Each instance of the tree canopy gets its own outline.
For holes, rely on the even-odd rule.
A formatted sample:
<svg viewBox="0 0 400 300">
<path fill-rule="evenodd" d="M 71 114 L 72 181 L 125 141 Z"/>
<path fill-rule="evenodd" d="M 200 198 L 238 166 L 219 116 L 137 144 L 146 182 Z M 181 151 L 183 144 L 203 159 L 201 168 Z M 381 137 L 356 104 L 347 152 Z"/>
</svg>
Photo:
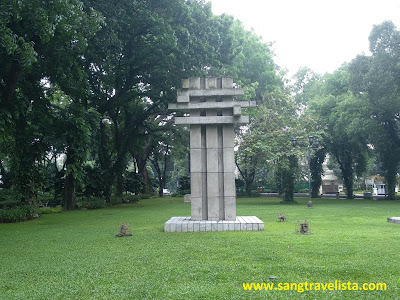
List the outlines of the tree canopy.
<svg viewBox="0 0 400 300">
<path fill-rule="evenodd" d="M 113 195 L 120 197 L 124 192 L 151 193 L 157 185 L 160 197 L 170 178 L 187 186 L 187 157 L 181 143 L 187 143 L 187 129 L 174 127 L 172 116 L 167 110 L 168 103 L 174 102 L 181 79 L 196 76 L 232 76 L 235 83 L 245 90 L 244 100 L 257 100 L 257 109 L 248 111 L 251 117 L 250 125 L 237 129 L 236 164 L 250 194 L 254 183 L 266 174 L 271 178 L 280 177 L 281 184 L 276 184 L 289 202 L 293 199 L 293 178 L 303 177 L 298 167 L 304 160 L 302 152 L 291 147 L 291 138 L 301 139 L 313 134 L 323 141 L 318 151 L 312 151 L 311 161 L 314 197 L 320 185 L 321 167 L 326 152 L 332 153 L 339 165 L 347 188 L 348 198 L 352 197 L 354 175 L 364 172 L 369 154 L 376 153 L 389 189 L 389 197 L 393 198 L 400 157 L 399 115 L 400 111 L 399 86 L 400 33 L 391 21 L 375 26 L 370 35 L 371 56 L 361 55 L 332 74 L 319 75 L 306 67 L 298 71 L 293 87 L 285 86 L 281 69 L 275 64 L 270 45 L 229 15 L 213 15 L 210 2 L 190 0 L 124 0 L 120 1 L 68 0 L 43 1 L 39 0 L 5 1 L 0 2 L 0 162 L 2 186 L 18 192 L 20 202 L 36 206 L 38 194 L 51 191 L 66 210 L 75 208 L 78 197 L 99 197 L 111 203 Z"/>
</svg>

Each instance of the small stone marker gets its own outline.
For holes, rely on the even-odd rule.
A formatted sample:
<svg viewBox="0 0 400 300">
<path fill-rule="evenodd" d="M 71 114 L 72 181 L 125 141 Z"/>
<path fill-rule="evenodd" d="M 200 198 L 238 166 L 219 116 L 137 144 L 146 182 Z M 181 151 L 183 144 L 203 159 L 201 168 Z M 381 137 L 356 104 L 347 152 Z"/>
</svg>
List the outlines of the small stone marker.
<svg viewBox="0 0 400 300">
<path fill-rule="evenodd" d="M 133 234 L 129 233 L 129 229 L 128 225 L 124 224 L 121 224 L 120 232 L 115 236 L 119 237 L 128 236 L 133 236 L 131 235 Z"/>
<path fill-rule="evenodd" d="M 287 218 L 286 217 L 283 213 L 279 213 L 278 216 L 278 222 L 286 222 Z"/>
<path fill-rule="evenodd" d="M 390 217 L 392 218 L 387 218 L 387 220 L 388 222 L 393 223 L 400 224 L 400 217 Z"/>
<path fill-rule="evenodd" d="M 270 280 L 274 280 L 279 279 L 275 276 L 270 276 L 269 278 Z"/>
<path fill-rule="evenodd" d="M 296 226 L 296 233 L 298 234 L 302 234 L 306 235 L 307 234 L 311 234 L 310 226 L 308 222 L 305 219 L 304 223 L 303 221 L 296 221 L 300 223 Z"/>
<path fill-rule="evenodd" d="M 264 230 L 264 224 L 257 217 L 236 217 L 236 208 L 235 166 L 234 157 L 234 124 L 244 124 L 249 122 L 249 116 L 242 116 L 242 107 L 256 107 L 255 101 L 234 101 L 234 96 L 242 96 L 245 92 L 240 88 L 236 88 L 231 77 L 213 78 L 201 78 L 197 77 L 182 80 L 182 89 L 177 90 L 177 103 L 168 105 L 169 110 L 183 110 L 187 116 L 175 117 L 175 125 L 190 125 L 190 162 L 191 192 L 190 196 L 191 208 L 191 217 L 174 217 L 165 223 L 164 230 L 168 232 L 185 231 L 234 231 L 236 227 L 242 230 Z"/>
<path fill-rule="evenodd" d="M 186 203 L 190 203 L 191 201 L 191 194 L 185 194 L 184 197 L 184 202 Z"/>
</svg>

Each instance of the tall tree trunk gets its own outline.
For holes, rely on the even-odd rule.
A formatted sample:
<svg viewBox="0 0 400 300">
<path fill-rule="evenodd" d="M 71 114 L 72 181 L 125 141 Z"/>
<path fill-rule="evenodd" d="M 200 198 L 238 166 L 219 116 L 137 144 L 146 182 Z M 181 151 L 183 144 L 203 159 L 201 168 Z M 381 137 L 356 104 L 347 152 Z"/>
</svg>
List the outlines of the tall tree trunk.
<svg viewBox="0 0 400 300">
<path fill-rule="evenodd" d="M 2 97 L 0 99 L 0 108 L 3 109 L 9 109 L 11 105 L 10 104 L 15 97 L 15 92 L 18 79 L 19 72 L 20 70 L 19 63 L 17 59 L 14 59 L 11 66 L 8 74 L 6 83 Z"/>
<path fill-rule="evenodd" d="M 57 165 L 57 159 L 58 158 L 54 157 L 54 171 L 55 173 L 53 187 L 54 185 L 54 200 L 56 203 L 59 198 L 58 197 L 62 198 L 63 188 L 64 184 L 63 184 L 65 180 L 63 181 L 62 179 L 64 175 L 64 169 L 65 165 L 59 172 Z"/>
<path fill-rule="evenodd" d="M 159 197 L 163 197 L 163 191 L 164 187 L 162 177 L 160 174 L 160 173 L 157 169 L 158 185 L 159 185 L 158 194 Z"/>
<path fill-rule="evenodd" d="M 123 176 L 125 166 L 124 163 L 124 159 L 118 157 L 114 167 L 113 170 L 114 176 L 116 179 L 116 195 L 120 197 L 123 196 L 123 181 L 124 183 Z"/>
<path fill-rule="evenodd" d="M 352 155 L 349 150 L 345 149 L 345 147 L 344 146 L 342 150 L 337 148 L 341 146 L 339 144 L 337 147 L 333 149 L 333 154 L 335 157 L 340 167 L 342 174 L 342 178 L 346 187 L 346 191 L 347 199 L 354 199 L 353 190 L 354 177 L 353 162 Z"/>
<path fill-rule="evenodd" d="M 386 166 L 385 171 L 386 194 L 388 199 L 393 200 L 395 199 L 395 189 L 396 185 L 397 165 L 399 165 L 395 163 L 390 166 Z"/>
<path fill-rule="evenodd" d="M 297 157 L 294 155 L 290 155 L 288 158 L 288 166 L 284 167 L 283 170 L 282 174 L 283 178 L 283 188 L 284 194 L 283 199 L 283 203 L 295 203 L 294 198 L 294 185 L 296 169 L 298 168 L 298 164 Z"/>
<path fill-rule="evenodd" d="M 399 148 L 395 138 L 391 135 L 386 135 L 387 137 L 385 143 L 384 141 L 385 148 L 380 151 L 381 152 L 380 159 L 381 157 L 382 166 L 384 170 L 384 174 L 386 186 L 385 188 L 388 199 L 393 200 L 395 199 L 395 194 L 396 178 L 400 157 Z"/>
<path fill-rule="evenodd" d="M 149 177 L 148 173 L 147 168 L 143 168 L 141 172 L 140 173 L 142 176 L 144 185 L 143 187 L 143 191 L 141 191 L 145 194 L 151 194 L 151 189 Z"/>
<path fill-rule="evenodd" d="M 131 152 L 131 154 L 133 158 L 136 162 L 139 174 L 141 174 L 143 179 L 144 186 L 143 191 L 143 193 L 147 194 L 151 194 L 151 189 L 150 182 L 148 174 L 146 167 L 146 163 L 152 149 L 150 142 L 148 142 L 144 148 L 143 151 L 139 152 Z"/>
<path fill-rule="evenodd" d="M 353 181 L 353 175 L 351 171 L 351 174 L 345 173 L 344 174 L 342 169 L 343 179 L 346 187 L 346 191 L 347 199 L 352 199 L 354 198 Z M 350 171 L 349 169 L 348 171 Z"/>
<path fill-rule="evenodd" d="M 253 181 L 249 180 L 245 180 L 245 188 L 246 194 L 247 196 L 251 196 L 252 187 Z"/>
<path fill-rule="evenodd" d="M 70 173 L 66 176 L 65 180 L 63 198 L 63 208 L 66 210 L 72 210 L 74 209 L 76 204 L 75 199 L 75 181 L 72 173 Z"/>
<path fill-rule="evenodd" d="M 325 159 L 326 153 L 325 149 L 321 148 L 316 151 L 314 156 L 310 159 L 310 163 L 311 183 L 311 197 L 314 198 L 318 198 L 319 196 L 319 190 L 322 183 L 323 163 Z"/>
<path fill-rule="evenodd" d="M 66 210 L 71 210 L 75 209 L 76 203 L 75 199 L 76 197 L 75 193 L 76 191 L 75 185 L 74 170 L 71 170 L 71 166 L 72 166 L 76 163 L 75 159 L 74 152 L 71 148 L 67 151 L 66 168 L 66 174 L 64 186 L 63 197 L 63 208 Z"/>
<path fill-rule="evenodd" d="M 116 192 L 116 196 L 120 197 L 123 196 L 123 177 L 122 173 L 118 173 L 120 174 L 117 174 L 117 181 Z"/>
<path fill-rule="evenodd" d="M 247 196 L 251 196 L 251 192 L 253 183 L 254 181 L 256 169 L 254 168 L 250 168 L 250 170 L 246 169 L 241 169 L 239 166 L 237 160 L 235 163 L 239 171 L 239 172 L 243 179 L 245 183 L 245 188 L 246 194 Z"/>
<path fill-rule="evenodd" d="M 28 125 L 24 114 L 21 114 L 16 121 L 15 132 L 15 145 L 13 157 L 14 170 L 15 174 L 13 177 L 13 184 L 21 196 L 21 202 L 33 206 L 37 206 L 37 191 L 38 189 L 37 184 L 39 173 L 35 161 L 37 158 L 34 153 L 32 145 L 30 142 L 30 138 L 27 134 L 27 127 Z"/>
<path fill-rule="evenodd" d="M 157 173 L 158 182 L 159 186 L 158 195 L 159 197 L 163 197 L 164 181 L 164 179 L 162 175 L 163 174 L 159 164 L 158 161 L 158 154 L 155 154 L 153 159 L 150 159 Z M 165 166 L 164 167 L 165 169 Z"/>
</svg>

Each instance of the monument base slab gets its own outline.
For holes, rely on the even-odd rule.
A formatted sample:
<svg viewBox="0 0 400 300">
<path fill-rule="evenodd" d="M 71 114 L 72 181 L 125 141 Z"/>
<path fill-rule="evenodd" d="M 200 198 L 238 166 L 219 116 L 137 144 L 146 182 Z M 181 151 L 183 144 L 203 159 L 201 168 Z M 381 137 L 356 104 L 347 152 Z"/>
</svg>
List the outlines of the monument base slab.
<svg viewBox="0 0 400 300">
<path fill-rule="evenodd" d="M 191 220 L 191 217 L 173 217 L 167 221 L 164 225 L 164 232 L 183 232 L 216 231 L 257 231 L 264 230 L 264 223 L 258 217 L 252 216 L 238 216 L 235 221 L 227 221 L 223 220 L 219 221 L 209 221 L 205 220 L 199 221 L 195 221 Z"/>
</svg>

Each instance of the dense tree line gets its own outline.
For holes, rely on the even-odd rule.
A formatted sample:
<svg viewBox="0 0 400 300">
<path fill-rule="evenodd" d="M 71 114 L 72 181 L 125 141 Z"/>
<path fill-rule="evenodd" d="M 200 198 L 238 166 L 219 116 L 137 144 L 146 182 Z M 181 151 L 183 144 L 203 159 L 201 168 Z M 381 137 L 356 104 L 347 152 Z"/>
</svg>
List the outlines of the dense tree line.
<svg viewBox="0 0 400 300">
<path fill-rule="evenodd" d="M 331 74 L 320 75 L 307 68 L 300 69 L 293 78 L 293 83 L 282 89 L 277 85 L 268 93 L 263 93 L 264 101 L 259 101 L 259 109 L 255 112 L 250 124 L 239 137 L 238 142 L 241 146 L 236 153 L 236 160 L 248 196 L 257 185 L 276 183 L 273 189 L 282 193 L 285 202 L 293 202 L 293 184 L 295 180 L 306 182 L 308 178 L 301 166 L 310 168 L 312 197 L 318 197 L 323 171 L 322 166 L 327 154 L 331 156 L 331 164 L 337 165 L 338 175 L 343 180 L 348 199 L 354 197 L 354 180 L 369 175 L 383 175 L 385 181 L 388 198 L 394 200 L 399 168 L 399 148 L 400 129 L 399 125 L 400 103 L 399 83 L 400 33 L 391 21 L 374 26 L 369 38 L 371 55 L 360 55 Z M 311 135 L 320 143 L 310 149 L 310 157 L 306 158 L 308 145 L 307 139 Z M 292 148 L 290 141 L 292 137 L 298 139 L 297 149 Z"/>
<path fill-rule="evenodd" d="M 236 163 L 249 194 L 258 180 L 272 179 L 287 202 L 293 201 L 293 184 L 295 179 L 304 177 L 299 164 L 303 153 L 291 147 L 292 137 L 304 138 L 311 134 L 321 139 L 321 146 L 313 152 L 310 162 L 314 197 L 319 187 L 325 153 L 331 153 L 338 163 L 350 198 L 354 176 L 364 172 L 371 155 L 376 154 L 389 188 L 389 197 L 393 197 L 399 154 L 399 33 L 391 22 L 374 27 L 370 37 L 372 56 L 360 56 L 334 73 L 320 76 L 307 69 L 300 70 L 292 87 L 285 86 L 280 68 L 275 65 L 269 45 L 231 16 L 212 14 L 210 4 L 193 0 L 125 0 L 121 1 L 63 0 L 48 1 L 36 0 L 7 1 L 0 2 L 0 170 L 4 188 L 11 188 L 18 194 L 21 202 L 36 206 L 39 192 L 52 191 L 55 198 L 60 198 L 65 209 L 75 209 L 77 195 L 101 197 L 110 203 L 112 195 L 122 196 L 124 191 L 150 194 L 155 179 L 160 193 L 167 186 L 170 173 L 177 182 L 187 177 L 187 129 L 174 127 L 167 105 L 175 100 L 181 79 L 193 76 L 233 76 L 235 82 L 246 90 L 243 98 L 257 100 L 258 109 L 249 111 L 252 120 L 248 126 L 237 129 Z M 177 168 L 168 171 L 174 156 Z"/>
<path fill-rule="evenodd" d="M 326 74 L 320 77 L 311 74 L 306 90 L 301 96 L 308 101 L 310 111 L 319 118 L 318 122 L 323 128 L 323 146 L 333 157 L 340 169 L 341 176 L 345 184 L 348 198 L 353 198 L 354 177 L 368 173 L 368 167 L 371 161 L 375 161 L 376 167 L 384 177 L 386 184 L 386 191 L 389 199 L 395 199 L 396 177 L 399 171 L 400 122 L 400 71 L 399 66 L 400 60 L 400 33 L 392 22 L 385 22 L 374 27 L 369 36 L 371 56 L 360 55 L 331 74 Z"/>
<path fill-rule="evenodd" d="M 59 1 L 9 1 L 0 3 L 0 63 L 2 67 L 0 71 L 0 135 L 1 171 L 4 187 L 10 187 L 19 193 L 22 202 L 36 205 L 38 191 L 54 190 L 55 195 L 62 198 L 64 209 L 73 209 L 76 204 L 76 194 L 102 197 L 109 202 L 112 194 L 121 195 L 128 185 L 142 186 L 138 192 L 149 193 L 152 187 L 149 165 L 152 163 L 161 193 L 166 183 L 167 161 L 179 139 L 185 136 L 185 130 L 172 128 L 166 104 L 174 100 L 182 78 L 194 76 L 212 76 L 231 75 L 246 91 L 246 97 L 259 99 L 276 85 L 281 85 L 269 47 L 253 33 L 245 30 L 240 22 L 227 15 L 217 16 L 212 14 L 210 5 L 200 1 L 173 0 L 169 1 L 144 0 L 104 1 L 79 0 Z"/>
</svg>

